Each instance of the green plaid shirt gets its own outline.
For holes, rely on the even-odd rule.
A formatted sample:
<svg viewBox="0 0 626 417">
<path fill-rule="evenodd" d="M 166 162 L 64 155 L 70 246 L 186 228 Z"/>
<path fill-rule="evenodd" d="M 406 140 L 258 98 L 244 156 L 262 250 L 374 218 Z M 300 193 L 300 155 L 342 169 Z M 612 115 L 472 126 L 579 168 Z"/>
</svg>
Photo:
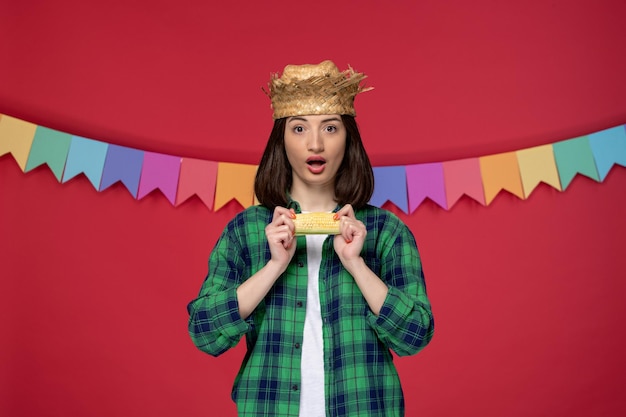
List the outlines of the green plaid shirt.
<svg viewBox="0 0 626 417">
<path fill-rule="evenodd" d="M 422 349 L 432 338 L 434 325 L 419 256 L 414 238 L 408 227 L 390 212 L 371 206 L 356 210 L 356 217 L 364 223 L 368 232 L 362 253 L 365 262 L 390 288 L 378 317 L 372 313 L 351 275 L 345 270 L 334 250 L 332 236 L 323 243 L 319 282 L 324 345 L 326 409 L 328 417 L 349 416 L 374 416 L 387 417 L 404 415 L 404 398 L 390 349 L 399 355 L 412 355 Z M 301 349 L 307 297 L 307 255 L 305 237 L 298 237 L 296 252 L 289 266 L 251 316 L 244 321 L 239 315 L 236 288 L 268 262 L 270 254 L 264 231 L 273 213 L 263 206 L 253 206 L 238 214 L 226 227 L 210 256 L 208 276 L 203 284 L 198 298 L 189 303 L 189 330 L 192 340 L 200 350 L 216 356 L 235 346 L 245 334 L 247 345 L 247 352 L 234 384 L 232 394 L 240 416 L 299 416 Z M 290 206 L 299 212 L 301 207 L 293 201 Z"/>
</svg>

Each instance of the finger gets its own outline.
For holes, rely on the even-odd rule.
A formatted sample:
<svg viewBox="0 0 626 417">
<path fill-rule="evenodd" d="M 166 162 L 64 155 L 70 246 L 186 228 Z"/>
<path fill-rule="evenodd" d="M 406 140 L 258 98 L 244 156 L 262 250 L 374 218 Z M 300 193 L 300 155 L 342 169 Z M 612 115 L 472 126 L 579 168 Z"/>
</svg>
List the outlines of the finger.
<svg viewBox="0 0 626 417">
<path fill-rule="evenodd" d="M 290 233 L 288 233 L 285 237 L 282 242 L 283 246 L 285 249 L 289 249 L 293 243 L 294 239 L 294 236 Z"/>
<path fill-rule="evenodd" d="M 344 206 L 339 210 L 335 214 L 335 219 L 340 220 L 338 219 L 346 218 L 355 219 L 356 221 L 356 217 L 354 213 L 354 209 L 353 209 L 351 204 L 347 204 Z"/>
<path fill-rule="evenodd" d="M 353 218 L 355 217 L 353 208 L 350 204 L 346 204 L 339 210 L 335 213 L 335 219 L 339 219 L 345 216 Z"/>
<path fill-rule="evenodd" d="M 367 233 L 365 226 L 362 222 L 355 219 L 351 219 L 347 217 L 344 217 L 345 226 L 343 231 L 345 231 L 346 241 L 352 241 L 358 237 L 365 237 Z"/>
<path fill-rule="evenodd" d="M 344 239 L 347 243 L 350 243 L 353 239 L 353 237 L 354 233 L 352 224 L 350 219 L 349 218 L 345 216 L 341 218 L 341 234 Z"/>
<path fill-rule="evenodd" d="M 352 205 L 351 204 L 347 204 L 342 208 L 345 209 L 347 212 L 347 216 L 354 218 L 354 210 Z"/>
<path fill-rule="evenodd" d="M 280 242 L 284 240 L 293 236 L 293 228 L 286 224 L 282 224 L 280 225 L 269 225 L 266 229 L 266 234 L 268 239 L 276 242 Z"/>
<path fill-rule="evenodd" d="M 279 206 L 277 206 L 274 210 L 272 222 L 283 219 L 287 219 L 285 218 L 293 219 L 297 216 L 295 216 L 295 212 L 293 209 L 289 209 Z"/>
<path fill-rule="evenodd" d="M 284 225 L 288 227 L 290 232 L 293 233 L 295 232 L 295 224 L 292 222 L 295 217 L 295 212 L 291 209 L 286 209 L 282 207 L 277 207 L 274 212 L 274 216 L 270 225 L 275 227 L 279 227 Z"/>
</svg>

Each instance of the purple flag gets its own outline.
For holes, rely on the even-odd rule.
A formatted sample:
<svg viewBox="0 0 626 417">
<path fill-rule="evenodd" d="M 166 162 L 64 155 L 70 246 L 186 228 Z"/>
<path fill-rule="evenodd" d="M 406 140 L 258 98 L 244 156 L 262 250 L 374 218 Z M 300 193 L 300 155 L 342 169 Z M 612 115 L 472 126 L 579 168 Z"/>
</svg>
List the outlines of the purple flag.
<svg viewBox="0 0 626 417">
<path fill-rule="evenodd" d="M 442 163 L 426 163 L 424 164 L 410 165 L 406 167 L 410 213 L 414 212 L 419 205 L 427 198 L 429 198 L 443 208 L 447 209 L 444 178 L 443 173 L 443 167 Z"/>
<path fill-rule="evenodd" d="M 101 183 L 99 191 L 102 191 L 118 181 L 122 182 L 133 196 L 135 198 L 137 198 L 138 188 L 143 164 L 144 152 L 139 150 L 115 145 L 109 145 L 104 167 Z"/>
<path fill-rule="evenodd" d="M 391 202 L 406 213 L 408 213 L 406 172 L 404 166 L 391 166 L 389 167 L 377 167 L 373 168 L 375 180 L 375 189 L 369 204 L 380 207 L 388 201 Z"/>
<path fill-rule="evenodd" d="M 181 161 L 181 157 L 162 154 L 149 152 L 145 152 L 137 199 L 140 199 L 154 190 L 158 188 L 166 197 L 172 205 L 175 205 Z"/>
</svg>

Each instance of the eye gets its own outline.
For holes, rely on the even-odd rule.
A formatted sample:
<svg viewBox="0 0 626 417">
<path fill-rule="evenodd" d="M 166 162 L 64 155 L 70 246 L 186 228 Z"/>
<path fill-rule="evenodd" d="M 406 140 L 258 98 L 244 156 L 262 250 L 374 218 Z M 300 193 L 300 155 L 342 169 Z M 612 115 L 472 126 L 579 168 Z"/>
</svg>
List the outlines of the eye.
<svg viewBox="0 0 626 417">
<path fill-rule="evenodd" d="M 298 126 L 293 127 L 292 130 L 296 133 L 300 133 L 304 132 L 304 130 L 303 126 L 298 125 Z"/>
<path fill-rule="evenodd" d="M 333 125 L 329 125 L 324 128 L 325 131 L 330 133 L 335 132 L 337 131 L 337 127 Z"/>
</svg>

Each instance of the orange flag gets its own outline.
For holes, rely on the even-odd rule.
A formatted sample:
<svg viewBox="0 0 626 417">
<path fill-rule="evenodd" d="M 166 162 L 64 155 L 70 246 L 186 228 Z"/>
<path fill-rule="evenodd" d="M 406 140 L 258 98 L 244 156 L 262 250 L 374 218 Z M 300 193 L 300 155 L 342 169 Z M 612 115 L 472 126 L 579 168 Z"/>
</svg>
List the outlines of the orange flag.
<svg viewBox="0 0 626 417">
<path fill-rule="evenodd" d="M 247 165 L 231 163 L 223 163 L 218 163 L 217 182 L 215 194 L 214 212 L 233 199 L 237 201 L 245 208 L 249 207 L 254 204 L 254 181 L 257 169 L 257 165 Z"/>
<path fill-rule="evenodd" d="M 481 172 L 485 194 L 485 201 L 488 206 L 501 190 L 506 190 L 522 199 L 524 198 L 524 194 L 520 176 L 516 152 L 509 152 L 500 154 L 485 156 L 479 158 Z"/>
</svg>

